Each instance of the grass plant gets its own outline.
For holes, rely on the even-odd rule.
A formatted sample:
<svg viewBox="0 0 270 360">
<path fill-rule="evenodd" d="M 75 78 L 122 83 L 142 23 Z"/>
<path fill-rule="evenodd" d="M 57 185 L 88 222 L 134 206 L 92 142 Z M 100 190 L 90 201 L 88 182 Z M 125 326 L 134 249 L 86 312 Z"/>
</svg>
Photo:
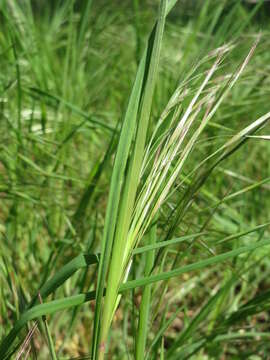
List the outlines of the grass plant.
<svg viewBox="0 0 270 360">
<path fill-rule="evenodd" d="M 0 38 L 1 54 L 0 95 L 1 139 L 0 170 L 1 208 L 0 241 L 0 359 L 68 359 L 72 358 L 107 359 L 247 359 L 264 359 L 269 353 L 269 333 L 267 325 L 269 314 L 269 182 L 270 178 L 269 147 L 269 25 L 264 20 L 266 6 L 262 0 L 251 6 L 240 1 L 195 1 L 193 6 L 183 0 L 162 0 L 145 4 L 136 0 L 128 2 L 83 1 L 25 2 L 3 1 L 0 5 Z"/>
</svg>

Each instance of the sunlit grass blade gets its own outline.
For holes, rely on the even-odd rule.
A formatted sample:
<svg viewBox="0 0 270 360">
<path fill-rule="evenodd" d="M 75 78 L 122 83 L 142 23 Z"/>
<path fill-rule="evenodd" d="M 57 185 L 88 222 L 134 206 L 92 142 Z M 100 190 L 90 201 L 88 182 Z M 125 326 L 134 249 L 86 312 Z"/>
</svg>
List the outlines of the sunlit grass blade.
<svg viewBox="0 0 270 360">
<path fill-rule="evenodd" d="M 44 284 L 41 287 L 36 295 L 30 303 L 29 308 L 37 302 L 39 293 L 44 300 L 49 294 L 53 293 L 59 286 L 60 286 L 78 270 L 85 267 L 89 266 L 89 265 L 98 263 L 99 259 L 98 255 L 85 254 L 87 255 L 80 254 L 75 258 L 65 265 L 59 270 L 57 271 L 55 275 L 51 278 Z"/>
<path fill-rule="evenodd" d="M 248 246 L 243 246 L 231 251 L 214 256 L 208 259 L 203 260 L 193 264 L 186 265 L 177 269 L 162 273 L 154 275 L 149 275 L 151 276 L 145 278 L 133 280 L 126 283 L 121 286 L 120 291 L 126 291 L 139 286 L 144 286 L 155 282 L 169 279 L 175 276 L 178 276 L 184 273 L 201 269 L 211 265 L 220 263 L 227 260 L 239 255 L 253 250 L 258 249 L 263 246 L 267 246 L 270 244 L 270 240 L 264 240 L 257 243 L 252 244 Z"/>
</svg>

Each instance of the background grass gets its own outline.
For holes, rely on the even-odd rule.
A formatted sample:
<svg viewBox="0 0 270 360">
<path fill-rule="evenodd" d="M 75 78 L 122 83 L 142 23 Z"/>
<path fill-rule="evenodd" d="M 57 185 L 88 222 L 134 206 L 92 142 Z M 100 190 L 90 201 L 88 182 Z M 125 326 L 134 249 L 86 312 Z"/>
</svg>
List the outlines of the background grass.
<svg viewBox="0 0 270 360">
<path fill-rule="evenodd" d="M 43 283 L 78 254 L 100 252 L 109 187 L 121 124 L 140 58 L 156 18 L 158 1 L 89 1 L 19 2 L 2 1 L 0 11 L 0 132 L 1 136 L 0 171 L 1 220 L 0 265 L 0 334 L 4 339 Z M 181 175 L 186 181 L 172 193 L 160 211 L 157 224 L 157 242 L 203 232 L 197 240 L 180 242 L 156 252 L 153 273 L 158 274 L 262 241 L 269 241 L 270 146 L 267 140 L 252 138 L 236 153 L 217 166 L 209 178 L 195 195 L 191 206 L 183 213 L 179 204 L 190 182 L 195 181 L 190 172 L 204 159 L 240 130 L 269 111 L 270 82 L 269 23 L 268 3 L 248 4 L 242 1 L 198 1 L 179 1 L 167 19 L 162 47 L 160 66 L 153 102 L 149 130 L 149 138 L 160 115 L 177 85 L 203 56 L 225 43 L 233 42 L 235 47 L 226 57 L 218 73 L 219 78 L 239 68 L 260 31 L 261 40 L 243 75 L 221 105 L 200 138 Z M 151 285 L 152 293 L 148 303 L 146 351 L 149 359 L 163 358 L 226 359 L 265 359 L 269 354 L 269 247 L 263 247 L 194 272 L 186 272 L 170 280 Z M 25 355 L 30 350 L 29 358 L 48 359 L 54 347 L 58 358 L 90 356 L 94 308 L 92 302 L 47 316 L 47 325 L 41 319 L 29 343 L 23 347 Z M 124 293 L 112 326 L 108 359 L 134 358 L 138 316 L 144 312 L 140 307 L 142 288 Z M 77 272 L 52 294 L 50 300 L 68 297 L 94 289 L 97 278 L 96 264 Z M 134 255 L 130 280 L 144 277 L 150 271 L 146 253 Z M 17 336 L 18 345 L 24 341 L 33 323 L 29 322 Z M 269 135 L 267 124 L 258 135 Z M 200 71 L 210 69 L 207 62 Z M 199 87 L 195 80 L 193 90 Z M 203 167 L 198 175 L 203 176 Z M 142 244 L 147 244 L 147 235 Z"/>
</svg>

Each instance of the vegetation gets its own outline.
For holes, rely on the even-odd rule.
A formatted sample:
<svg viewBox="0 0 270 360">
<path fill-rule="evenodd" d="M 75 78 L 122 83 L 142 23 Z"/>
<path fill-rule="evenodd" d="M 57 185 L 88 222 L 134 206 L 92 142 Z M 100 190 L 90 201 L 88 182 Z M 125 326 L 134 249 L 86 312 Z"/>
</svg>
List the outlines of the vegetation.
<svg viewBox="0 0 270 360">
<path fill-rule="evenodd" d="M 270 352 L 269 312 L 270 308 L 269 274 L 270 220 L 269 74 L 270 68 L 268 7 L 264 1 L 252 3 L 235 0 L 180 1 L 175 0 L 110 2 L 106 1 L 4 1 L 0 5 L 0 41 L 1 51 L 0 96 L 1 136 L 0 171 L 1 206 L 0 243 L 0 359 L 165 359 L 266 359 Z"/>
</svg>

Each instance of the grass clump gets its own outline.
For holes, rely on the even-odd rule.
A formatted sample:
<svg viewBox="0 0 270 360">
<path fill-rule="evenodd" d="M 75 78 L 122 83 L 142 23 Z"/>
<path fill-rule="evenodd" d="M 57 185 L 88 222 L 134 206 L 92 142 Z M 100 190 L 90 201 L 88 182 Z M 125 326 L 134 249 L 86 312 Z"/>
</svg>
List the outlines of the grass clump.
<svg viewBox="0 0 270 360">
<path fill-rule="evenodd" d="M 106 358 L 167 359 L 236 358 L 243 354 L 246 359 L 267 354 L 269 335 L 267 328 L 269 301 L 268 278 L 269 220 L 267 216 L 269 189 L 269 103 L 267 36 L 269 30 L 266 25 L 259 33 L 255 20 L 262 8 L 262 1 L 250 8 L 241 2 L 213 1 L 198 2 L 198 16 L 181 14 L 183 4 L 174 0 L 160 0 L 158 8 L 138 3 L 113 5 L 93 2 L 57 2 L 53 5 L 13 4 L 4 1 L 1 6 L 1 44 L 3 48 L 1 63 L 6 72 L 1 75 L 1 115 L 2 119 L 1 190 L 3 205 L 1 216 L 1 331 L 0 358 L 47 358 L 58 359 L 82 356 L 99 360 Z M 126 94 L 134 77 L 128 101 Z"/>
</svg>

